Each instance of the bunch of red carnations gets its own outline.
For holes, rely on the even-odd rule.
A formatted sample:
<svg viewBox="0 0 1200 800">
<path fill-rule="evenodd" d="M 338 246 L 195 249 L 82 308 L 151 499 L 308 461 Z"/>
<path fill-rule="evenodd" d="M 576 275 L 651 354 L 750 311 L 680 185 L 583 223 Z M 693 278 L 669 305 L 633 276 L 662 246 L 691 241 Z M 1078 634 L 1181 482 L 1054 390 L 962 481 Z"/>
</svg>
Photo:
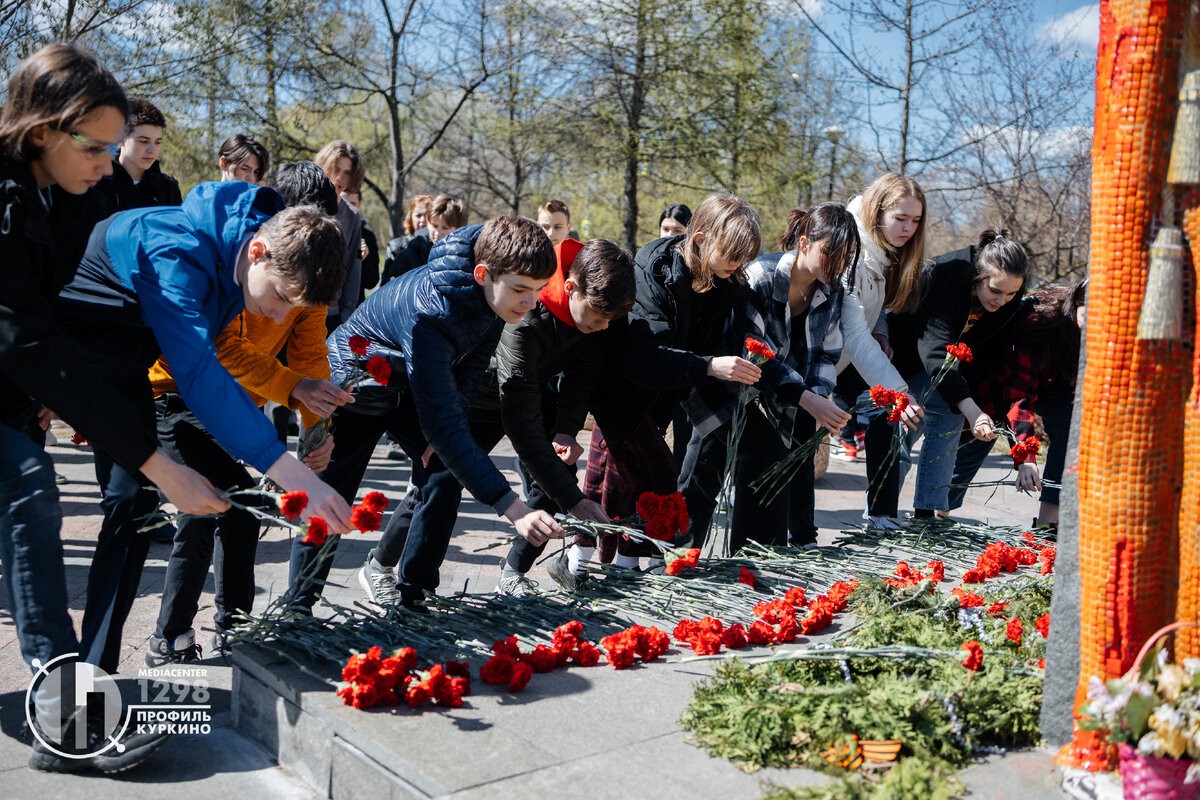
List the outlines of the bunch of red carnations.
<svg viewBox="0 0 1200 800">
<path fill-rule="evenodd" d="M 992 542 L 976 560 L 976 566 L 963 574 L 963 583 L 981 583 L 998 575 L 1002 572 L 1015 572 L 1019 566 L 1031 566 L 1040 563 L 1040 574 L 1044 575 L 1052 573 L 1056 549 L 1052 546 L 1042 544 L 1030 533 L 1026 532 L 1021 535 L 1027 543 L 1026 547 L 1019 548 L 1002 542 Z"/>
<path fill-rule="evenodd" d="M 945 567 L 942 561 L 933 560 L 926 563 L 929 573 L 922 573 L 919 569 L 912 567 L 906 562 L 902 561 L 898 563 L 893 577 L 884 578 L 883 582 L 897 588 L 910 588 L 918 586 L 921 582 L 927 580 L 931 582 L 930 591 L 933 591 L 933 584 L 942 582 L 945 578 Z"/>
<path fill-rule="evenodd" d="M 342 678 L 347 684 L 336 692 L 347 704 L 359 709 L 405 705 L 415 708 L 431 701 L 443 707 L 461 707 L 463 697 L 470 694 L 469 665 L 464 662 L 447 661 L 445 665 L 435 664 L 426 672 L 417 671 L 418 653 L 411 647 L 400 648 L 394 655 L 384 658 L 380 647 L 374 646 L 364 654 L 353 654 L 342 669 Z"/>
<path fill-rule="evenodd" d="M 645 492 L 640 495 L 636 505 L 637 519 L 622 519 L 621 524 L 639 526 L 649 537 L 661 541 L 670 541 L 676 533 L 688 531 L 689 519 L 685 501 L 681 492 L 677 491 L 669 495 L 659 495 L 652 492 Z"/>
<path fill-rule="evenodd" d="M 670 636 L 658 628 L 633 625 L 625 630 L 602 638 L 599 644 L 604 651 L 609 664 L 616 669 L 624 669 L 633 665 L 636 656 L 647 662 L 656 660 L 670 648 Z"/>
<path fill-rule="evenodd" d="M 545 673 L 572 663 L 587 667 L 599 663 L 600 650 L 583 638 L 583 624 L 576 619 L 558 627 L 553 634 L 550 645 L 538 644 L 532 651 L 522 652 L 516 636 L 511 636 L 493 643 L 493 654 L 480 671 L 481 680 L 496 685 L 507 685 L 509 691 L 516 692 L 525 689 L 534 672 Z"/>
<path fill-rule="evenodd" d="M 909 405 L 910 401 L 908 395 L 903 392 L 887 389 L 880 385 L 872 386 L 869 392 L 871 399 L 877 408 L 883 408 L 892 407 L 887 416 L 888 421 L 894 423 L 900 422 L 903 412 Z"/>
<path fill-rule="evenodd" d="M 1040 448 L 1040 442 L 1037 437 L 1032 435 L 1027 437 L 1022 441 L 1015 444 L 1010 450 L 1010 454 L 1014 462 L 1014 469 L 1018 467 L 1023 463 L 1027 463 L 1036 464 L 1037 458 Z"/>
<path fill-rule="evenodd" d="M 351 516 L 351 523 L 355 529 L 365 533 L 380 529 L 382 522 L 382 513 L 389 505 L 389 499 L 381 492 L 373 491 L 367 494 L 361 503 L 353 508 Z M 298 521 L 308 502 L 307 492 L 302 491 L 292 491 L 278 496 L 278 504 L 281 514 L 289 520 Z M 301 543 L 321 546 L 328 536 L 328 524 L 322 517 L 312 516 L 306 523 L 302 523 L 303 531 Z"/>
</svg>

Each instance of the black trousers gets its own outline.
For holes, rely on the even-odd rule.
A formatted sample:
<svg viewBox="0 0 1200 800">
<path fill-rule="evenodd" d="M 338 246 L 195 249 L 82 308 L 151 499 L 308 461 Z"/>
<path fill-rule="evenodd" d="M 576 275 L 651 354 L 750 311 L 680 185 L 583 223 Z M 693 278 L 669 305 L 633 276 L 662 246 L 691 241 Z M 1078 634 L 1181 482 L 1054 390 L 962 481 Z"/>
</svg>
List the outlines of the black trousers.
<svg viewBox="0 0 1200 800">
<path fill-rule="evenodd" d="M 214 620 L 218 629 L 231 628 L 239 614 L 248 614 L 252 609 L 255 589 L 254 568 L 259 528 L 258 520 L 248 512 L 232 508 L 218 517 L 189 519 L 179 526 L 168 562 L 156 632 L 170 641 L 192 627 L 210 563 L 214 571 L 216 610 Z M 208 479 L 219 489 L 250 489 L 256 483 L 239 461 L 226 452 L 188 408 L 179 394 L 165 394 L 155 401 L 160 444 L 171 458 L 192 468 Z"/>
<path fill-rule="evenodd" d="M 790 529 L 792 544 L 805 544 L 816 540 L 814 476 L 812 458 L 806 461 L 792 480 L 770 503 L 765 503 L 750 486 L 766 469 L 786 456 L 788 451 L 774 426 L 757 407 L 749 407 L 734 467 L 731 552 L 735 552 L 749 540 L 771 545 L 787 545 Z M 689 511 L 690 521 L 688 541 L 676 540 L 683 546 L 700 547 L 712 521 L 724 476 L 729 428 L 727 423 L 703 438 L 694 431 L 681 471 L 679 484 Z M 806 441 L 815 433 L 815 419 L 802 411 L 798 416 L 793 438 L 798 444 Z"/>
</svg>

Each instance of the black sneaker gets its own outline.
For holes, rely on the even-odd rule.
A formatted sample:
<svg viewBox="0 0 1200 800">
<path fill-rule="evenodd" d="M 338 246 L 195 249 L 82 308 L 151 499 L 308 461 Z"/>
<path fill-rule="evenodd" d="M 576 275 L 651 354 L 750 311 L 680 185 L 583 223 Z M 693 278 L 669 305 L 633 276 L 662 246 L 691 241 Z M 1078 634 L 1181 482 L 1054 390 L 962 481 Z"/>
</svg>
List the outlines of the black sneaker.
<svg viewBox="0 0 1200 800">
<path fill-rule="evenodd" d="M 175 638 L 174 642 L 170 642 L 156 633 L 150 638 L 147 651 L 144 658 L 144 663 L 149 667 L 159 667 L 169 663 L 183 663 L 199 660 L 202 655 L 202 647 L 195 642 L 195 634 L 194 629 L 189 629 L 185 633 Z"/>
<path fill-rule="evenodd" d="M 115 744 L 101 753 L 84 758 L 69 758 L 46 747 L 40 740 L 36 740 L 28 764 L 30 768 L 37 771 L 53 773 L 70 773 L 91 770 L 107 774 L 119 773 L 132 768 L 143 761 L 170 738 L 171 733 L 138 733 L 127 730 Z M 104 733 L 101 729 L 102 717 L 89 715 L 87 725 L 88 749 L 101 749 Z M 63 736 L 64 740 L 73 736 L 73 731 L 78 719 L 78 714 L 68 722 Z"/>
</svg>

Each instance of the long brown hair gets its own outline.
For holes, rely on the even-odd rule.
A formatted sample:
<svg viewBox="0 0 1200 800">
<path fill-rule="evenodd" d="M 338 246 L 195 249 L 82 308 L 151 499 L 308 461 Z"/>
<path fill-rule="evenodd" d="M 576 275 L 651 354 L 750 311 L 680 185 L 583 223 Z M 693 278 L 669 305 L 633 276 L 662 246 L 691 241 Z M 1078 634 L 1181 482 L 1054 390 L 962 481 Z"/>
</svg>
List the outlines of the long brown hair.
<svg viewBox="0 0 1200 800">
<path fill-rule="evenodd" d="M 886 283 L 883 307 L 901 313 L 915 311 L 920 295 L 920 275 L 925 249 L 925 233 L 928 210 L 924 194 L 917 182 L 909 177 L 894 173 L 888 173 L 879 177 L 864 190 L 860 212 L 862 225 L 874 241 L 889 257 L 892 265 Z M 887 210 L 908 197 L 913 197 L 921 203 L 923 213 L 914 235 L 901 247 L 897 249 L 888 243 L 882 232 L 882 217 Z"/>
<path fill-rule="evenodd" d="M 94 110 L 106 106 L 113 106 L 126 118 L 129 114 L 129 103 L 120 84 L 112 74 L 90 51 L 74 43 L 53 43 L 42 48 L 22 62 L 10 76 L 7 98 L 0 112 L 0 150 L 10 155 L 18 155 L 30 161 L 40 158 L 42 151 L 29 140 L 30 133 L 40 125 L 68 131 Z"/>
<path fill-rule="evenodd" d="M 690 220 L 684 238 L 676 247 L 692 275 L 692 289 L 698 293 L 706 292 L 715 286 L 711 264 L 714 255 L 741 265 L 733 274 L 737 280 L 744 281 L 744 265 L 758 256 L 761 246 L 760 220 L 757 214 L 747 201 L 733 194 L 713 194 L 701 202 Z M 702 242 L 696 239 L 698 233 L 704 233 Z"/>
</svg>

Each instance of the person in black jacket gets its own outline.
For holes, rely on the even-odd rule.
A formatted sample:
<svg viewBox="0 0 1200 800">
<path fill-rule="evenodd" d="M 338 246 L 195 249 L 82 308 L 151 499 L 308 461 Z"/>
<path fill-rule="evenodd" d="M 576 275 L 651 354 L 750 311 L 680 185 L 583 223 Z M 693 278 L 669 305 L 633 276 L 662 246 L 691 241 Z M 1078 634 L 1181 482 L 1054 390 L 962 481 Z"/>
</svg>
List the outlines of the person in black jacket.
<svg viewBox="0 0 1200 800">
<path fill-rule="evenodd" d="M 60 531 L 61 514 L 51 461 L 42 448 L 20 432 L 35 401 L 55 411 L 86 438 L 109 450 L 126 467 L 158 485 L 184 513 L 217 513 L 228 508 L 211 485 L 195 472 L 171 461 L 157 446 L 153 424 L 142 419 L 134 403 L 110 388 L 79 354 L 78 344 L 63 332 L 55 318 L 55 296 L 72 277 L 78 253 L 74 245 L 91 216 L 79 214 L 90 188 L 111 170 L 109 158 L 123 132 L 128 103 L 119 83 L 95 57 L 76 45 L 58 43 L 43 48 L 23 62 L 10 78 L 6 101 L 0 113 L 0 285 L 0 489 L 0 561 L 22 653 L 31 665 L 47 664 L 80 651 L 68 610 Z M 166 738 L 138 734 L 122 737 L 120 748 L 107 748 L 109 734 L 88 718 L 87 742 L 104 753 L 72 759 L 45 744 L 65 741 L 81 717 L 65 719 L 70 691 L 43 683 L 33 694 L 39 710 L 53 710 L 65 724 L 60 731 L 42 731 L 30 760 L 31 768 L 46 771 L 120 771 L 138 763 Z"/>
<path fill-rule="evenodd" d="M 931 382 L 947 361 L 947 346 L 965 342 L 974 354 L 967 365 L 952 359 L 935 391 L 928 397 L 922 429 L 925 439 L 920 455 L 913 515 L 918 518 L 932 518 L 936 512 L 949 511 L 948 494 L 956 460 L 955 453 L 964 424 L 980 447 L 988 447 L 996 437 L 994 421 L 973 397 L 964 373 L 977 370 L 1003 373 L 1010 326 L 1019 309 L 1029 270 L 1024 248 L 1001 230 L 986 229 L 975 246 L 938 256 L 921 274 L 921 301 L 913 315 L 894 315 L 890 320 L 890 339 L 895 352 L 894 363 L 905 377 L 911 393 L 919 397 L 929 392 Z M 894 464 L 885 481 L 894 497 L 898 497 L 900 466 Z"/>
<path fill-rule="evenodd" d="M 633 514 L 638 496 L 646 491 L 670 495 L 675 489 L 678 470 L 662 434 L 680 403 L 692 388 L 716 379 L 753 385 L 761 376 L 761 369 L 739 356 L 717 356 L 725 326 L 736 308 L 742 314 L 748 294 L 742 267 L 760 253 L 760 226 L 757 214 L 741 197 L 717 194 L 706 198 L 695 211 L 685 235 L 660 239 L 647 245 L 635 256 L 637 287 L 635 304 L 622 342 L 613 344 L 610 374 L 600 383 L 595 414 L 597 422 L 589 454 L 585 494 L 600 503 L 611 517 Z M 618 565 L 636 567 L 643 548 L 622 539 L 616 559 Z M 593 552 L 583 540 L 572 551 L 571 568 L 576 573 Z"/>
<path fill-rule="evenodd" d="M 539 296 L 539 303 L 517 323 L 506 326 L 470 411 L 471 432 L 477 444 L 488 452 L 507 434 L 514 446 L 527 487 L 529 506 L 552 513 L 564 511 L 582 519 L 610 522 L 600 505 L 585 498 L 578 486 L 575 465 L 584 449 L 577 443 L 605 357 L 609 323 L 623 318 L 633 305 L 635 289 L 633 256 L 611 240 L 595 239 L 584 245 L 568 238 L 555 247 L 557 270 Z M 383 606 L 398 600 L 393 565 L 400 562 L 408 534 L 408 523 L 417 495 L 410 492 L 360 573 L 360 582 L 373 601 Z M 514 543 L 503 563 L 497 593 L 523 597 L 536 591 L 525 575 L 546 546 L 520 539 Z M 562 374 L 557 392 L 550 387 L 551 380 Z"/>
<path fill-rule="evenodd" d="M 113 158 L 112 173 L 101 181 L 99 188 L 111 203 L 110 212 L 154 206 L 177 206 L 182 203 L 182 197 L 177 181 L 161 171 L 159 160 L 166 120 L 161 111 L 145 98 L 130 98 L 131 111 L 127 121 L 119 154 Z"/>
<path fill-rule="evenodd" d="M 382 269 L 381 284 L 385 284 L 400 274 L 400 265 L 396 263 L 397 257 L 417 235 L 429 240 L 428 221 L 428 212 L 433 200 L 432 195 L 416 195 L 410 202 L 404 220 L 405 234 L 388 241 L 385 252 Z M 421 258 L 427 259 L 428 251 Z M 428 247 L 432 247 L 432 242 L 428 242 Z"/>
</svg>

